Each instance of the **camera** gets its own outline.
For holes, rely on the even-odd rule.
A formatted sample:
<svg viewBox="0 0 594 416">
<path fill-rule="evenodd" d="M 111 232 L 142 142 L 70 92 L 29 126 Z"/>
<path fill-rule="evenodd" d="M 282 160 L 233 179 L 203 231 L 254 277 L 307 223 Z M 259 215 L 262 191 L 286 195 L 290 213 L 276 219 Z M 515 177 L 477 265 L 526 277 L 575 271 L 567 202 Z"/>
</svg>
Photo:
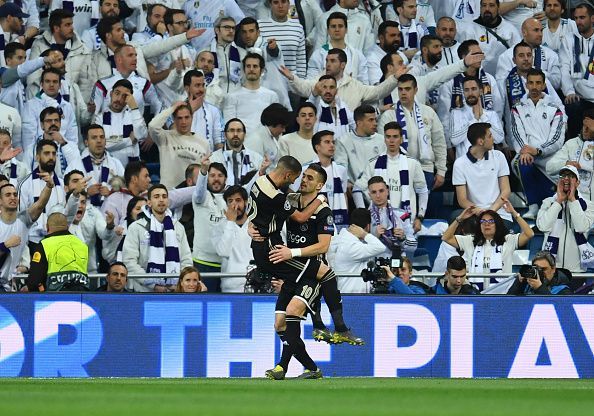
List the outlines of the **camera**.
<svg viewBox="0 0 594 416">
<path fill-rule="evenodd" d="M 250 266 L 246 275 L 246 281 L 244 287 L 244 293 L 261 293 L 268 294 L 275 293 L 275 289 L 272 285 L 272 280 L 278 278 L 272 274 L 260 271 L 254 265 L 250 264 Z"/>
<path fill-rule="evenodd" d="M 402 263 L 402 255 L 400 246 L 395 246 L 392 250 L 392 258 L 378 257 L 367 263 L 367 267 L 361 271 L 361 276 L 364 282 L 370 282 L 372 287 L 371 293 L 388 293 L 387 273 L 381 266 L 387 266 L 393 269 L 396 268 L 400 268 Z"/>
<path fill-rule="evenodd" d="M 531 265 L 522 265 L 519 270 L 519 272 L 520 276 L 524 278 L 537 279 L 543 280 L 542 271 L 539 267 Z"/>
</svg>

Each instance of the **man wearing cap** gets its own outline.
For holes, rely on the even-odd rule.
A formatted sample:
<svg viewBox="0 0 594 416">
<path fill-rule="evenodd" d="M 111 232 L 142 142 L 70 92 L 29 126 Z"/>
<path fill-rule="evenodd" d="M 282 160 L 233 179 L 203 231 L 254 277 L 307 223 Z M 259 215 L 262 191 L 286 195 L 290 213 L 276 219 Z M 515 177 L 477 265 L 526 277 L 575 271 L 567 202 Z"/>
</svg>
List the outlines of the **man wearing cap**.
<svg viewBox="0 0 594 416">
<path fill-rule="evenodd" d="M 567 141 L 552 157 L 546 164 L 546 171 L 548 175 L 556 175 L 564 165 L 570 165 L 577 168 L 579 175 L 579 185 L 578 190 L 586 200 L 592 200 L 594 196 L 594 109 L 589 109 L 584 112 L 581 134 Z"/>
<path fill-rule="evenodd" d="M 578 191 L 579 187 L 579 173 L 577 167 L 570 165 L 566 165 L 560 169 L 556 194 L 544 200 L 537 216 L 536 224 L 539 230 L 545 232 L 545 240 L 542 248 L 556 257 L 556 266 L 567 269 L 573 272 L 584 272 L 588 267 L 593 267 L 592 262 L 594 255 L 593 249 L 587 242 L 587 234 L 594 223 L 594 205 L 583 197 Z"/>
<path fill-rule="evenodd" d="M 29 15 L 23 12 L 20 7 L 13 3 L 8 3 L 8 2 L 0 6 L 0 25 L 1 29 L 0 36 L 0 67 L 6 67 L 6 63 L 4 55 L 4 49 L 6 45 L 12 41 L 17 41 L 20 32 L 21 32 L 23 25 L 23 19 L 29 17 Z"/>
</svg>

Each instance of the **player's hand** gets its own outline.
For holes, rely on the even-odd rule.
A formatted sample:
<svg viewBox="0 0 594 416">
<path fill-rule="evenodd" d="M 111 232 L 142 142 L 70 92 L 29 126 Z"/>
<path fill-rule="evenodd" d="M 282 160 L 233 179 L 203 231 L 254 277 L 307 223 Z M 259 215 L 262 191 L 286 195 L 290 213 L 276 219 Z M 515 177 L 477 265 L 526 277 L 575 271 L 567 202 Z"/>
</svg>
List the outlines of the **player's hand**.
<svg viewBox="0 0 594 416">
<path fill-rule="evenodd" d="M 155 31 L 162 36 L 167 32 L 167 28 L 164 22 L 158 22 L 155 28 Z"/>
<path fill-rule="evenodd" d="M 288 260 L 292 258 L 292 254 L 289 248 L 283 245 L 277 245 L 269 252 L 269 260 L 274 264 L 276 264 Z"/>
<path fill-rule="evenodd" d="M 143 152 L 147 152 L 153 147 L 154 143 L 153 139 L 149 136 L 147 136 L 144 141 L 140 144 L 140 147 Z"/>
<path fill-rule="evenodd" d="M 262 242 L 266 240 L 266 238 L 261 236 L 259 232 L 255 226 L 250 222 L 248 225 L 248 234 L 252 239 L 253 240 L 257 242 Z"/>
<path fill-rule="evenodd" d="M 109 196 L 111 193 L 111 191 L 109 187 L 105 186 L 101 186 L 100 189 L 100 194 L 105 197 Z"/>
<path fill-rule="evenodd" d="M 471 67 L 471 66 L 480 64 L 484 59 L 485 57 L 484 53 L 480 52 L 477 52 L 469 54 L 464 58 L 464 63 L 466 67 Z"/>
<path fill-rule="evenodd" d="M 192 108 L 193 111 L 195 111 L 203 105 L 204 99 L 204 94 L 200 95 L 193 95 L 189 98 L 188 102 Z"/>
<path fill-rule="evenodd" d="M 8 248 L 10 248 L 18 246 L 21 244 L 21 240 L 20 236 L 16 235 L 11 235 L 4 243 L 4 245 Z"/>
<path fill-rule="evenodd" d="M 578 185 L 577 183 L 577 179 L 575 178 L 571 178 L 570 181 L 570 189 L 568 194 L 567 195 L 567 201 L 572 202 L 576 200 L 576 193 Z"/>
<path fill-rule="evenodd" d="M 564 192 L 563 185 L 563 180 L 559 179 L 557 183 L 556 196 L 556 203 L 557 201 L 560 205 L 561 204 L 566 200 L 567 200 L 568 195 Z"/>
<path fill-rule="evenodd" d="M 281 291 L 284 281 L 280 279 L 274 279 L 274 277 L 271 281 L 271 285 L 274 290 L 274 291 L 277 295 Z"/>
<path fill-rule="evenodd" d="M 475 206 L 472 211 L 473 215 L 477 216 L 477 217 L 481 215 L 485 210 L 485 209 Z"/>
<path fill-rule="evenodd" d="M 385 227 L 382 225 L 378 225 L 376 228 L 376 236 L 379 237 L 383 235 L 386 231 L 386 227 Z"/>
</svg>

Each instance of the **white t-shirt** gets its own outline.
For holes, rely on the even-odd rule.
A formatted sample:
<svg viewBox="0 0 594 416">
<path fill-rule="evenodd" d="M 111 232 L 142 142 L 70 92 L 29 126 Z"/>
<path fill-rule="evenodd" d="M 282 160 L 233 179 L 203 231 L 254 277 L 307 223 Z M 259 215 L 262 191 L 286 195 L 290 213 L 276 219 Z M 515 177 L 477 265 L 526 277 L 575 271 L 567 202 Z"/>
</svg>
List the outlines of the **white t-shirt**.
<svg viewBox="0 0 594 416">
<path fill-rule="evenodd" d="M 499 273 L 509 274 L 512 273 L 513 257 L 513 253 L 519 246 L 519 238 L 520 234 L 509 234 L 506 235 L 501 254 L 503 267 Z M 459 248 L 464 251 L 463 257 L 467 263 L 467 269 L 468 271 L 472 270 L 474 266 L 472 263 L 475 257 L 474 254 L 476 248 L 473 242 L 474 236 L 472 235 L 455 235 Z M 491 268 L 491 258 L 496 247 L 491 244 L 491 240 L 487 240 L 483 246 L 484 252 L 482 270 L 483 273 L 489 273 Z M 482 281 L 482 277 L 478 280 Z"/>
<path fill-rule="evenodd" d="M 486 209 L 491 206 L 499 196 L 500 192 L 498 178 L 504 176 L 509 176 L 509 169 L 506 159 L 502 152 L 496 150 L 492 150 L 486 153 L 483 159 L 477 160 L 471 155 L 469 150 L 467 154 L 457 159 L 454 164 L 452 182 L 454 186 L 466 185 L 467 199 L 480 208 Z M 507 213 L 502 207 L 497 212 L 503 219 L 511 221 L 512 219 L 511 214 Z"/>
<path fill-rule="evenodd" d="M 21 244 L 15 247 L 10 248 L 7 257 L 0 257 L 0 284 L 10 291 L 9 281 L 16 273 L 16 268 L 20 261 L 24 251 L 27 247 L 29 228 L 34 224 L 27 210 L 22 210 L 17 215 L 15 221 L 11 223 L 7 223 L 0 219 L 0 242 L 5 242 L 10 236 L 17 235 L 21 238 Z"/>
</svg>

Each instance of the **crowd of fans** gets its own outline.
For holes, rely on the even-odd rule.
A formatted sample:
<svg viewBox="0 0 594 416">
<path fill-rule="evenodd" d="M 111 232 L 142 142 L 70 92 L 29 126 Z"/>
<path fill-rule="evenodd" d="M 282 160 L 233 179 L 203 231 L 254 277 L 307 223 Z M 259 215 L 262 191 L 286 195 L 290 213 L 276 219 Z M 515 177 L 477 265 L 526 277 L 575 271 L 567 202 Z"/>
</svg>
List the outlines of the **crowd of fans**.
<svg viewBox="0 0 594 416">
<path fill-rule="evenodd" d="M 533 260 L 536 279 L 528 271 L 509 284 L 509 293 L 569 293 L 576 289 L 570 274 L 594 268 L 594 251 L 587 238 L 594 221 L 592 198 L 594 161 L 594 6 L 587 0 L 433 0 L 165 0 L 157 2 L 124 0 L 0 1 L 0 291 L 86 290 L 97 287 L 87 275 L 107 271 L 98 290 L 148 292 L 243 292 L 246 278 L 201 279 L 200 272 L 242 273 L 248 270 L 251 258 L 248 211 L 250 186 L 273 168 L 282 156 L 291 155 L 306 167 L 316 162 L 329 176 L 322 190 L 332 211 L 336 230 L 327 258 L 337 273 L 359 273 L 374 257 L 391 257 L 395 247 L 405 256 L 401 269 L 386 268 L 386 283 L 391 293 L 478 293 L 466 273 L 512 274 L 513 254 L 539 232 L 545 233 L 542 249 Z M 417 237 L 426 231 L 425 219 L 443 216 L 444 190 L 456 196 L 434 269 L 446 274 L 433 285 L 412 284 L 414 257 L 425 250 Z M 338 280 L 342 292 L 369 292 L 369 282 L 351 278 Z M 126 279 L 128 274 L 152 274 L 147 280 Z"/>
</svg>

